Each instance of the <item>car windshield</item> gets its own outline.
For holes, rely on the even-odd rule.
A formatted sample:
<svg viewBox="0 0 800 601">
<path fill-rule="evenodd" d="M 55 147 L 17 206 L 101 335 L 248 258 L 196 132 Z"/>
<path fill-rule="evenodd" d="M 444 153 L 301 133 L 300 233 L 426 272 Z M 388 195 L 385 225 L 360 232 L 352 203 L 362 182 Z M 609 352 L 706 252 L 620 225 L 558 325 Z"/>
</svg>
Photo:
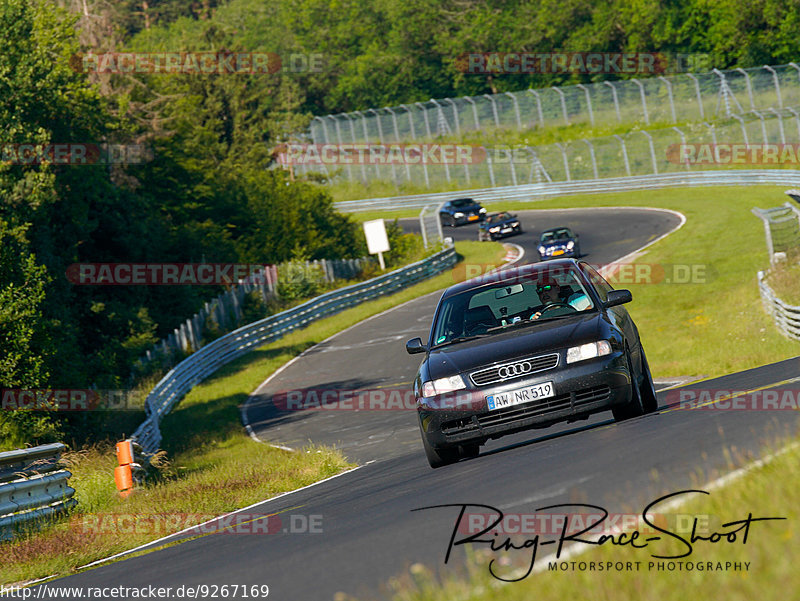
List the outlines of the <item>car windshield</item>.
<svg viewBox="0 0 800 601">
<path fill-rule="evenodd" d="M 544 232 L 541 237 L 541 243 L 547 243 L 565 240 L 568 240 L 572 238 L 571 231 L 565 229 Z"/>
<path fill-rule="evenodd" d="M 488 223 L 497 223 L 502 222 L 511 218 L 510 214 L 506 212 L 502 212 L 504 213 L 500 213 L 492 215 L 488 218 Z"/>
<path fill-rule="evenodd" d="M 473 205 L 474 204 L 473 200 L 469 199 L 460 199 L 451 201 L 450 205 L 457 208 L 461 208 Z"/>
<path fill-rule="evenodd" d="M 534 327 L 544 322 L 595 310 L 595 306 L 585 284 L 574 268 L 561 266 L 527 271 L 512 278 L 480 285 L 445 299 L 439 309 L 433 331 L 432 342 L 434 346 L 454 343 L 477 337 L 490 336 L 514 328 Z"/>
</svg>

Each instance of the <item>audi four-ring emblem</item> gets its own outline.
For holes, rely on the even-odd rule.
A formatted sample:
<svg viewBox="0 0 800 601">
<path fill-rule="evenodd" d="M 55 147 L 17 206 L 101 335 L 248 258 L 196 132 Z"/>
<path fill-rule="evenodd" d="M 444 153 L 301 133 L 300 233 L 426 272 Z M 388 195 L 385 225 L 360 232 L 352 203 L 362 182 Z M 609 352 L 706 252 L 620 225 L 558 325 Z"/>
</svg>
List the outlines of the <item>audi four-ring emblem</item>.
<svg viewBox="0 0 800 601">
<path fill-rule="evenodd" d="M 530 362 L 526 361 L 518 363 L 505 365 L 498 368 L 498 378 L 507 379 L 525 374 L 531 371 L 532 367 Z"/>
</svg>

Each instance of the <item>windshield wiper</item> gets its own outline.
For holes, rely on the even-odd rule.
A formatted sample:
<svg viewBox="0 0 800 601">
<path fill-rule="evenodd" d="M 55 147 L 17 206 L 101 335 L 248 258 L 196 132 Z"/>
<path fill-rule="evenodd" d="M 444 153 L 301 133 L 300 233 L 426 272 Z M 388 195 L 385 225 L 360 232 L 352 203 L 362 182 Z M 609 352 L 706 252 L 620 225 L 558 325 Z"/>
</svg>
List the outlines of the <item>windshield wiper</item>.
<svg viewBox="0 0 800 601">
<path fill-rule="evenodd" d="M 466 336 L 459 336 L 433 346 L 438 347 L 445 346 L 447 345 L 460 342 L 476 339 L 492 335 L 488 333 L 478 334 Z"/>
</svg>

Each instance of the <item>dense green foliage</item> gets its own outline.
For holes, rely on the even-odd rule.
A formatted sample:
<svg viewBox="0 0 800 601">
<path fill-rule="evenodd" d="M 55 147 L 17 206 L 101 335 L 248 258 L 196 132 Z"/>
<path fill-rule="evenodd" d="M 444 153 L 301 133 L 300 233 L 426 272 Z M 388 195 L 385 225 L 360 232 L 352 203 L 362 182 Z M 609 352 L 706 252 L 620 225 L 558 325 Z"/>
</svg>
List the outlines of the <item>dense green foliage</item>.
<svg viewBox="0 0 800 601">
<path fill-rule="evenodd" d="M 227 262 L 272 263 L 292 259 L 355 257 L 366 253 L 357 223 L 335 212 L 325 188 L 270 167 L 275 144 L 297 139 L 313 115 L 412 102 L 438 97 L 522 89 L 580 80 L 578 75 L 468 76 L 456 67 L 462 53 L 493 51 L 604 51 L 709 53 L 719 68 L 791 62 L 799 56 L 800 1 L 752 0 L 629 1 L 387 0 L 0 0 L 0 144 L 98 143 L 139 144 L 148 149 L 143 164 L 64 166 L 47 162 L 22 165 L 0 160 L 0 388 L 111 388 L 128 386 L 133 360 L 220 290 L 209 286 L 75 286 L 65 277 L 67 266 L 80 262 Z M 276 53 L 284 66 L 278 72 L 251 74 L 100 74 L 76 70 L 82 52 L 191 51 Z M 93 426 L 86 416 L 57 422 L 2 411 L 0 436 L 36 441 Z M 292 54 L 321 57 L 322 69 L 298 72 L 292 69 Z M 413 255 L 415 242 L 395 235 L 399 244 Z"/>
</svg>

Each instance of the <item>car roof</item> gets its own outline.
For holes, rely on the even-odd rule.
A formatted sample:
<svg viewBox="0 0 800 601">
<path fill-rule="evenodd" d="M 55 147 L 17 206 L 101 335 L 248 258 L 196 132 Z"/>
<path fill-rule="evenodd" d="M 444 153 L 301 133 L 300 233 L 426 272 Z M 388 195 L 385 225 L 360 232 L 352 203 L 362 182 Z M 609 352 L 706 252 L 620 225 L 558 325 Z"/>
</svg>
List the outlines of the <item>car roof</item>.
<svg viewBox="0 0 800 601">
<path fill-rule="evenodd" d="M 461 283 L 455 284 L 446 289 L 442 296 L 442 300 L 466 291 L 479 288 L 483 286 L 495 285 L 504 281 L 512 281 L 523 277 L 542 272 L 546 273 L 548 272 L 571 267 L 577 267 L 578 263 L 575 259 L 567 258 L 569 259 L 562 259 L 550 260 L 545 263 L 540 263 L 528 264 L 506 270 L 507 274 L 502 271 L 479 276 Z"/>
</svg>

